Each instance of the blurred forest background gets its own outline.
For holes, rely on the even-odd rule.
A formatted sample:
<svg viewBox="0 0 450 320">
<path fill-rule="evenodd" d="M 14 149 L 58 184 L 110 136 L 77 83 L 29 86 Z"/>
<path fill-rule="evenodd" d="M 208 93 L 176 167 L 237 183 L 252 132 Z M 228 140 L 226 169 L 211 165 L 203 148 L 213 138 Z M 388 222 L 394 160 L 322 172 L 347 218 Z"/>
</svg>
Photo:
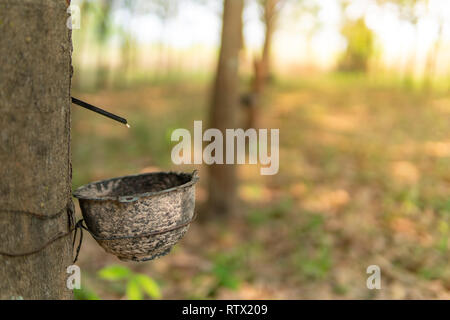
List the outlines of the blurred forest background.
<svg viewBox="0 0 450 320">
<path fill-rule="evenodd" d="M 223 299 L 418 299 L 429 298 L 450 299 L 450 197 L 450 2 L 445 0 L 202 0 L 72 0 L 80 9 L 80 29 L 73 29 L 73 95 L 129 119 L 130 129 L 73 106 L 72 136 L 73 188 L 95 180 L 142 172 L 199 169 L 201 181 L 197 187 L 196 205 L 199 217 L 184 238 L 167 257 L 145 263 L 124 263 L 103 251 L 89 235 L 85 239 L 78 263 L 82 271 L 82 289 L 75 292 L 78 299 Z M 193 120 L 200 120 L 219 128 L 280 128 L 280 172 L 273 176 L 261 176 L 257 165 L 218 167 L 173 165 L 169 156 L 175 143 L 169 140 L 175 128 L 193 129 Z M 366 268 L 373 264 L 381 266 L 382 290 L 368 290 Z"/>
</svg>

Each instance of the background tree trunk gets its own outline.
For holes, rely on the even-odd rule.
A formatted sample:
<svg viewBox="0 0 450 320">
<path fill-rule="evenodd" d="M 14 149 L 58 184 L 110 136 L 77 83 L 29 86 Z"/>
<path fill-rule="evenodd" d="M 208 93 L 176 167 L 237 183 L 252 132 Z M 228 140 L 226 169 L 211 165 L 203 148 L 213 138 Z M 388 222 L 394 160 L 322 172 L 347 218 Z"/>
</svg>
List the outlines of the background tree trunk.
<svg viewBox="0 0 450 320">
<path fill-rule="evenodd" d="M 251 91 L 246 98 L 242 100 L 246 113 L 246 121 L 244 125 L 246 129 L 258 127 L 258 110 L 261 98 L 265 85 L 269 78 L 270 74 L 271 52 L 273 37 L 279 12 L 279 8 L 280 0 L 259 0 L 263 11 L 261 19 L 265 27 L 265 35 L 261 58 L 255 57 L 253 62 L 254 72 L 251 87 Z"/>
<path fill-rule="evenodd" d="M 0 5 L 0 210 L 0 252 L 5 253 L 22 253 L 36 250 L 58 234 L 63 234 L 69 231 L 72 212 L 71 187 L 70 133 L 71 31 L 65 26 L 68 18 L 66 1 L 42 0 L 1 0 Z M 66 286 L 66 267 L 72 264 L 72 251 L 71 236 L 67 235 L 55 241 L 37 253 L 21 257 L 12 257 L 0 253 L 0 299 L 71 299 L 72 293 Z"/>
<path fill-rule="evenodd" d="M 264 7 L 263 20 L 265 27 L 265 36 L 262 54 L 261 62 L 262 66 L 261 67 L 262 77 L 262 81 L 266 81 L 270 74 L 271 54 L 273 35 L 275 28 L 279 11 L 279 6 L 280 0 L 264 0 Z"/>
<path fill-rule="evenodd" d="M 242 15 L 243 9 L 243 0 L 224 0 L 223 22 L 220 55 L 213 92 L 213 96 L 210 114 L 210 126 L 221 130 L 225 138 L 225 129 L 231 129 L 236 127 L 236 115 L 239 104 L 239 80 L 238 76 L 239 54 L 241 46 Z M 208 208 L 210 213 L 223 215 L 228 214 L 234 211 L 236 202 L 236 187 L 237 181 L 235 165 L 221 165 L 214 164 L 209 167 L 209 197 Z M 224 157 L 225 155 L 225 142 L 224 144 Z"/>
</svg>

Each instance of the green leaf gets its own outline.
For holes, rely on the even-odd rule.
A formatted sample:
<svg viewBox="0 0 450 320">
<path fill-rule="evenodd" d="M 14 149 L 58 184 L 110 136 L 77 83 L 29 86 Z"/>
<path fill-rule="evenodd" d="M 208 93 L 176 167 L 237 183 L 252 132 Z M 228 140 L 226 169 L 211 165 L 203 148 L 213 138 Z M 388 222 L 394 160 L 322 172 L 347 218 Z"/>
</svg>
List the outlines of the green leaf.
<svg viewBox="0 0 450 320">
<path fill-rule="evenodd" d="M 118 265 L 112 265 L 114 266 L 109 266 L 102 269 L 98 272 L 98 275 L 103 279 L 113 281 L 125 279 L 126 279 L 130 278 L 131 272 L 128 268 Z"/>
<path fill-rule="evenodd" d="M 138 281 L 135 276 L 128 281 L 126 289 L 126 295 L 129 300 L 143 300 L 144 297 L 142 292 Z"/>
<path fill-rule="evenodd" d="M 93 291 L 82 287 L 81 289 L 77 289 L 73 290 L 75 300 L 100 300 L 100 297 L 94 292 Z"/>
<path fill-rule="evenodd" d="M 161 294 L 159 286 L 154 280 L 146 275 L 142 274 L 140 274 L 135 277 L 135 279 L 139 284 L 140 286 L 149 297 L 153 299 L 159 299 L 161 298 Z"/>
</svg>

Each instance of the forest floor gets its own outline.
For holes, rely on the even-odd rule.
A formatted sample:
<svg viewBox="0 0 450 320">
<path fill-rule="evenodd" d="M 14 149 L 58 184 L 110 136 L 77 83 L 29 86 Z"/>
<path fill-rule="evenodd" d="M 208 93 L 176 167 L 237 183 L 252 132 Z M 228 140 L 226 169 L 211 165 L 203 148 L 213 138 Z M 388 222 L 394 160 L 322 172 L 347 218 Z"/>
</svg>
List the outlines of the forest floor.
<svg viewBox="0 0 450 320">
<path fill-rule="evenodd" d="M 300 81 L 279 81 L 268 88 L 260 114 L 260 128 L 280 128 L 280 170 L 276 176 L 260 176 L 258 167 L 253 165 L 238 166 L 240 181 L 239 190 L 240 210 L 223 221 L 206 216 L 194 223 L 182 241 L 164 258 L 144 263 L 125 263 L 104 252 L 89 235 L 85 237 L 79 260 L 85 293 L 94 292 L 103 299 L 125 298 L 125 283 L 112 283 L 98 278 L 98 271 L 105 266 L 120 265 L 150 276 L 160 285 L 163 299 L 450 299 L 450 141 L 450 96 L 371 84 L 361 79 L 330 78 Z M 76 96 L 128 118 L 131 129 L 73 106 L 72 143 L 74 188 L 91 181 L 140 172 L 174 169 L 188 171 L 194 167 L 177 167 L 170 162 L 171 132 L 176 128 L 193 129 L 193 120 L 206 119 L 209 94 L 209 84 L 195 83 L 145 86 L 119 91 L 109 90 Z M 366 287 L 367 269 L 371 264 L 381 267 L 381 290 L 370 290 Z M 200 167 L 201 181 L 197 189 L 197 204 L 200 208 L 207 197 L 205 167 Z"/>
</svg>

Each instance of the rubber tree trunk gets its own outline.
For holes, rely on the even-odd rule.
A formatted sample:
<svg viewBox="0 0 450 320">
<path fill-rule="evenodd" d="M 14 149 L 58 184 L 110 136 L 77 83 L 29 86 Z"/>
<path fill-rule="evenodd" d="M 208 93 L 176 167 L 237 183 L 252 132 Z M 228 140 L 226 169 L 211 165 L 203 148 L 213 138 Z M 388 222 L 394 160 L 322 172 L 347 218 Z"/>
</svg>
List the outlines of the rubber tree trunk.
<svg viewBox="0 0 450 320">
<path fill-rule="evenodd" d="M 278 15 L 278 10 L 277 6 L 280 0 L 265 0 L 264 3 L 264 19 L 263 17 L 265 28 L 265 36 L 262 55 L 261 62 L 262 73 L 263 81 L 267 81 L 268 76 L 270 75 L 271 57 L 271 53 L 273 38 L 273 33 L 274 33 Z"/>
<path fill-rule="evenodd" d="M 0 176 L 0 260 L 0 299 L 71 299 L 72 293 L 66 286 L 67 277 L 66 268 L 72 264 L 71 223 L 72 214 L 70 144 L 70 97 L 71 75 L 71 32 L 66 25 L 68 17 L 66 1 L 42 0 L 1 0 L 0 5 Z M 67 234 L 40 250 L 38 250 L 56 235 Z M 23 256 L 10 256 L 34 251 L 38 249 L 36 253 Z"/>
<path fill-rule="evenodd" d="M 265 85 L 269 78 L 271 62 L 271 51 L 273 38 L 273 34 L 275 30 L 276 20 L 279 12 L 277 6 L 279 4 L 279 0 L 265 0 L 261 2 L 263 9 L 263 15 L 262 19 L 265 26 L 265 32 L 264 43 L 261 58 L 256 58 L 253 64 L 254 72 L 251 88 L 250 98 L 245 106 L 246 114 L 246 122 L 243 126 L 247 129 L 258 127 L 258 113 L 261 96 L 264 90 Z"/>
<path fill-rule="evenodd" d="M 238 77 L 239 53 L 241 46 L 242 14 L 243 10 L 243 0 L 224 0 L 223 22 L 220 53 L 213 92 L 212 104 L 210 111 L 210 127 L 219 129 L 225 138 L 225 129 L 232 129 L 236 127 L 236 114 L 239 106 Z M 208 208 L 210 213 L 214 214 L 225 215 L 234 211 L 236 206 L 236 192 L 237 182 L 235 165 L 228 164 L 214 164 L 209 167 L 209 195 Z M 223 154 L 225 157 L 225 142 Z"/>
</svg>

